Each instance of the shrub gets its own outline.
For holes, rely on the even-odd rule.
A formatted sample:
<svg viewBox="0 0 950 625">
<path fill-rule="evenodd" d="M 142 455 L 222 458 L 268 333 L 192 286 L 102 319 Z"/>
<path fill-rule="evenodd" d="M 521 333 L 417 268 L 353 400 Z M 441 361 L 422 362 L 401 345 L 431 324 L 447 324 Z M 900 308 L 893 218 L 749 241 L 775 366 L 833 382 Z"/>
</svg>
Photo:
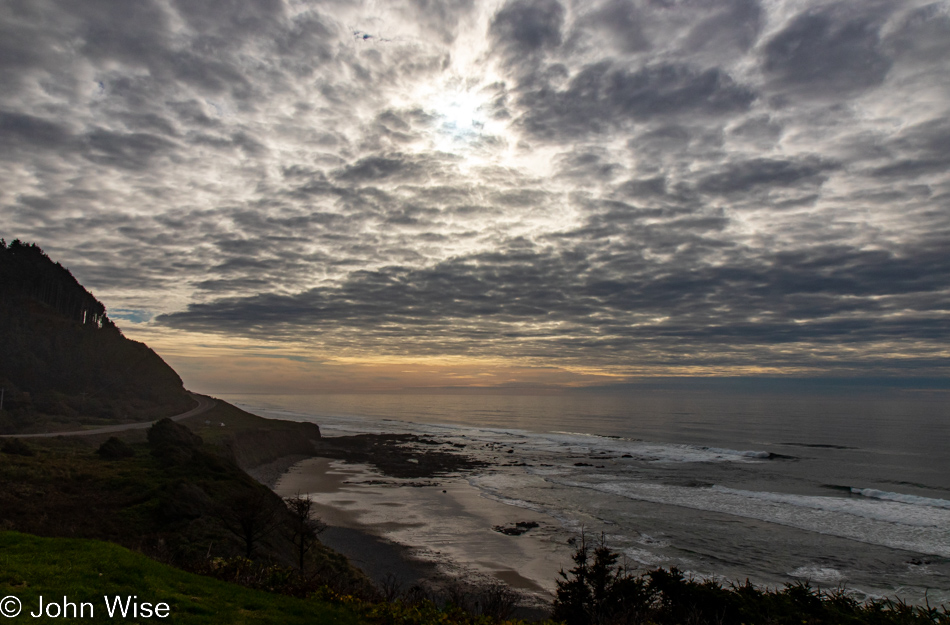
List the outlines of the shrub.
<svg viewBox="0 0 950 625">
<path fill-rule="evenodd" d="M 640 616 L 650 611 L 656 593 L 646 585 L 642 579 L 631 576 L 624 566 L 615 566 L 619 556 L 608 548 L 603 534 L 598 545 L 592 549 L 586 536 L 582 533 L 578 549 L 572 556 L 575 566 L 568 572 L 560 571 L 561 580 L 557 581 L 557 593 L 553 608 L 552 618 L 573 625 L 592 625 L 617 622 L 638 622 Z"/>
<path fill-rule="evenodd" d="M 6 441 L 0 449 L 3 453 L 25 456 L 32 456 L 36 454 L 31 447 L 21 440 L 17 438 L 13 438 Z"/>
<path fill-rule="evenodd" d="M 111 437 L 100 446 L 96 452 L 101 458 L 108 460 L 117 460 L 131 457 L 135 455 L 134 449 L 127 443 L 116 437 Z"/>
<path fill-rule="evenodd" d="M 622 566 L 617 566 L 618 554 L 610 550 L 602 537 L 598 545 L 592 549 L 586 537 L 582 535 L 578 549 L 572 557 L 575 565 L 568 573 L 561 571 L 552 617 L 569 625 L 600 625 L 652 623 L 659 625 L 679 625 L 685 623 L 735 625 L 754 623 L 773 623 L 777 625 L 845 625 L 950 625 L 950 612 L 945 608 L 910 606 L 900 601 L 882 600 L 859 603 L 842 590 L 826 593 L 811 587 L 806 581 L 788 585 L 781 589 L 759 589 L 748 583 L 726 587 L 712 580 L 699 581 L 687 578 L 676 568 L 654 570 L 636 577 Z"/>
<path fill-rule="evenodd" d="M 147 436 L 152 455 L 166 464 L 182 464 L 192 459 L 196 450 L 202 445 L 202 439 L 188 428 L 169 419 L 165 418 L 157 422 L 148 429 Z"/>
</svg>

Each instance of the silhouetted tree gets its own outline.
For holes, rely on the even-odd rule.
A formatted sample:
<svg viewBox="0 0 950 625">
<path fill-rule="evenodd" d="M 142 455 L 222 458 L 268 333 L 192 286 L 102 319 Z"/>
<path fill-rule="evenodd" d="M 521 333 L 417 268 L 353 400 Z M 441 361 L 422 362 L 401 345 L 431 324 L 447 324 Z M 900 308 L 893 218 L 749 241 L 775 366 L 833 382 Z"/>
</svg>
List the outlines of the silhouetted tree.
<svg viewBox="0 0 950 625">
<path fill-rule="evenodd" d="M 562 570 L 558 573 L 563 579 L 557 581 L 557 590 L 552 619 L 564 621 L 570 625 L 603 625 L 608 623 L 639 622 L 641 616 L 647 612 L 653 602 L 654 594 L 642 578 L 633 577 L 625 567 L 616 565 L 619 555 L 608 547 L 603 533 L 596 547 L 591 548 L 586 535 L 582 532 L 578 548 L 572 556 L 575 566 L 566 573 Z"/>
<path fill-rule="evenodd" d="M 287 536 L 295 546 L 297 551 L 299 569 L 303 570 L 305 557 L 317 541 L 319 536 L 328 526 L 322 521 L 311 516 L 313 501 L 309 496 L 300 496 L 299 493 L 293 497 L 287 498 L 285 502 L 290 512 L 286 522 Z"/>
<path fill-rule="evenodd" d="M 279 514 L 280 510 L 280 500 L 269 491 L 262 489 L 255 489 L 251 491 L 244 491 L 230 498 L 224 505 L 220 507 L 218 515 L 226 529 L 242 541 L 244 545 L 246 558 L 251 559 L 255 547 L 259 541 L 271 533 L 281 521 Z"/>
<path fill-rule="evenodd" d="M 17 239 L 7 246 L 5 242 L 0 246 L 0 280 L 5 296 L 20 295 L 42 302 L 64 316 L 85 326 L 116 331 L 116 326 L 107 318 L 105 306 L 83 287 L 68 270 L 58 263 L 54 263 L 37 244 L 26 244 Z"/>
</svg>

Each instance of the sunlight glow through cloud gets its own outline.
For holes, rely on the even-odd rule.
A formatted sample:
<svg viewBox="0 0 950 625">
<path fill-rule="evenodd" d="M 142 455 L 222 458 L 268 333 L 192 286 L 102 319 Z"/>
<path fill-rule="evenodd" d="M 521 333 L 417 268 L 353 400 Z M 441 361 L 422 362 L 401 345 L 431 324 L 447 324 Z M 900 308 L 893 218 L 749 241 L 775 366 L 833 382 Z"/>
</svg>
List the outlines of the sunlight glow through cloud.
<svg viewBox="0 0 950 625">
<path fill-rule="evenodd" d="M 188 375 L 226 379 L 211 370 L 265 345 L 286 355 L 281 376 L 306 386 L 302 359 L 348 367 L 465 359 L 452 376 L 475 380 L 501 362 L 535 384 L 547 375 L 561 385 L 652 374 L 944 375 L 949 365 L 946 320 L 950 310 L 950 92 L 950 2 L 923 0 L 849 3 L 725 0 L 697 3 L 603 0 L 582 3 L 548 0 L 347 2 L 244 0 L 228 8 L 169 0 L 90 3 L 41 0 L 0 7 L 0 35 L 9 54 L 0 59 L 0 237 L 36 241 L 123 318 L 124 331 L 189 364 Z M 255 376 L 276 359 L 253 356 Z"/>
</svg>

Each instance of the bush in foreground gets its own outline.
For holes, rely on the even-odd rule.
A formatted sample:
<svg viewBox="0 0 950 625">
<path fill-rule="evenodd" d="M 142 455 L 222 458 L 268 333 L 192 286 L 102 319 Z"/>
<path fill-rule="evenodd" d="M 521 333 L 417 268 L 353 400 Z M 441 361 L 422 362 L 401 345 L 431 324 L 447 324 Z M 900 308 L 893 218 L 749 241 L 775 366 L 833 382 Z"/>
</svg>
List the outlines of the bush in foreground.
<svg viewBox="0 0 950 625">
<path fill-rule="evenodd" d="M 950 625 L 950 612 L 945 608 L 910 606 L 900 601 L 880 600 L 860 603 L 840 590 L 828 593 L 813 588 L 806 582 L 786 585 L 783 589 L 759 589 L 748 583 L 726 587 L 712 580 L 699 581 L 687 578 L 676 568 L 655 570 L 636 577 L 617 562 L 619 555 L 608 548 L 603 538 L 594 546 L 582 535 L 579 548 L 572 557 L 575 565 L 568 573 L 561 571 L 552 618 L 570 625 L 601 625 L 653 623 L 657 625 L 695 624 L 737 625 L 759 623 L 782 625 L 866 624 L 871 625 Z"/>
<path fill-rule="evenodd" d="M 10 438 L 0 447 L 0 451 L 7 454 L 25 456 L 32 456 L 36 454 L 31 447 L 21 440 L 17 438 Z"/>
<path fill-rule="evenodd" d="M 118 460 L 135 456 L 135 451 L 133 447 L 124 441 L 114 436 L 108 439 L 101 445 L 96 452 L 101 458 L 108 460 Z"/>
</svg>

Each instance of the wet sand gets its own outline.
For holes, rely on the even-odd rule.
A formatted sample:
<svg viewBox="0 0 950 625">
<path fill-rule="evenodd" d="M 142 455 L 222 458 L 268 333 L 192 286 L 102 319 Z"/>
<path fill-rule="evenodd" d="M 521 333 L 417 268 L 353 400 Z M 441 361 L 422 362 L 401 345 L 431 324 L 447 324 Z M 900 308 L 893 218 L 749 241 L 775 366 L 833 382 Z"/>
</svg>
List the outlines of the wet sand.
<svg viewBox="0 0 950 625">
<path fill-rule="evenodd" d="M 483 583 L 502 581 L 539 604 L 552 600 L 558 569 L 569 568 L 571 550 L 559 525 L 546 515 L 487 499 L 460 474 L 420 479 L 402 479 L 384 476 L 368 466 L 323 458 L 310 458 L 296 463 L 276 481 L 274 490 L 283 497 L 307 493 L 313 498 L 315 513 L 332 527 L 321 537 L 327 545 L 346 555 L 372 578 L 380 581 L 390 572 L 404 582 L 450 577 Z M 526 521 L 536 522 L 540 525 L 519 536 L 510 536 L 492 530 L 494 526 L 509 526 Z"/>
</svg>

